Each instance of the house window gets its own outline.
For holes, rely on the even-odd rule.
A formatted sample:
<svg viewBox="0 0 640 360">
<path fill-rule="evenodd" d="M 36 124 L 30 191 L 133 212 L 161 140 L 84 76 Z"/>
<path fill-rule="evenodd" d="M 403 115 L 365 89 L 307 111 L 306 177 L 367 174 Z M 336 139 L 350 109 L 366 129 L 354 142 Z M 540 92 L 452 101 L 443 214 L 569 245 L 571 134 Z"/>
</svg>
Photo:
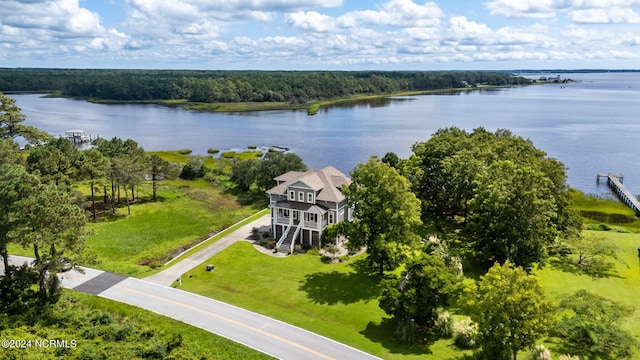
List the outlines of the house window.
<svg viewBox="0 0 640 360">
<path fill-rule="evenodd" d="M 309 203 L 313 203 L 313 193 L 309 192 L 307 195 L 307 202 Z"/>
<path fill-rule="evenodd" d="M 305 213 L 305 221 L 313 222 L 317 222 L 317 214 L 309 213 Z"/>
<path fill-rule="evenodd" d="M 284 215 L 285 217 L 289 217 L 289 210 L 287 209 L 284 210 Z"/>
<path fill-rule="evenodd" d="M 304 202 L 304 192 L 298 192 L 298 201 L 300 202 Z"/>
<path fill-rule="evenodd" d="M 294 201 L 295 199 L 295 191 L 291 190 L 290 192 L 289 190 L 289 199 L 290 201 Z"/>
<path fill-rule="evenodd" d="M 333 224 L 334 222 L 334 214 L 335 213 L 331 212 L 329 214 L 329 221 L 328 219 L 329 224 Z"/>
</svg>

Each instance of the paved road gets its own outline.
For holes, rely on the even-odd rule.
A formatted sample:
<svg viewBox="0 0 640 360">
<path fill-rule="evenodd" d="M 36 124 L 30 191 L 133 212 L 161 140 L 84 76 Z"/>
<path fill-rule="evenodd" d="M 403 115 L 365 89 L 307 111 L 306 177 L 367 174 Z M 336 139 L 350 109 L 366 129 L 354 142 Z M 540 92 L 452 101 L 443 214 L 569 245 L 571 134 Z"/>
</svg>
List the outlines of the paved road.
<svg viewBox="0 0 640 360">
<path fill-rule="evenodd" d="M 258 228 L 270 225 L 270 215 L 267 214 L 243 226 L 230 234 L 219 239 L 212 244 L 193 254 L 183 259 L 180 258 L 176 259 L 175 263 L 166 269 L 160 272 L 145 278 L 145 280 L 159 284 L 169 286 L 179 277 L 190 270 L 194 268 L 234 243 L 240 241 L 247 239 L 252 235 L 251 232 L 253 228 Z"/>
<path fill-rule="evenodd" d="M 297 327 L 221 302 L 177 289 L 143 280 L 83 267 L 83 273 L 73 270 L 60 275 L 63 287 L 89 293 L 149 310 L 184 322 L 230 339 L 277 358 L 297 360 L 302 359 L 378 359 L 373 356 L 351 347 Z M 10 260 L 15 266 L 34 260 L 30 258 L 11 255 Z"/>
</svg>

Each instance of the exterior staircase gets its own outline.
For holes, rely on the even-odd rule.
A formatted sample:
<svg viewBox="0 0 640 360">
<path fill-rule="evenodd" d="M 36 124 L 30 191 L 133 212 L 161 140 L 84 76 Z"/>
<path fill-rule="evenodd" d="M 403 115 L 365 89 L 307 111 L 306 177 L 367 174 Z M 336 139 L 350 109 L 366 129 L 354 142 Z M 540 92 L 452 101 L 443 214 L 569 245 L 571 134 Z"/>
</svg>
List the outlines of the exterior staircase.
<svg viewBox="0 0 640 360">
<path fill-rule="evenodd" d="M 290 248 L 292 243 L 297 236 L 299 232 L 299 227 L 295 226 L 296 225 L 291 225 L 292 227 L 288 232 L 286 237 L 278 247 L 278 252 L 281 253 L 287 254 Z"/>
</svg>

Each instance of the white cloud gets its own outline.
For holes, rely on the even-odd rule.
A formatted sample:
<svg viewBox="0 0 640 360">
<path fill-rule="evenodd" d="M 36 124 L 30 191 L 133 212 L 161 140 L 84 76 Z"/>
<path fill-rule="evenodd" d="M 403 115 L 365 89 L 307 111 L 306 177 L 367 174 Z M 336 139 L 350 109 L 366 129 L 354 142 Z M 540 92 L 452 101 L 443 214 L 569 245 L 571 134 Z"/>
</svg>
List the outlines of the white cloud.
<svg viewBox="0 0 640 360">
<path fill-rule="evenodd" d="M 358 10 L 348 12 L 336 18 L 321 14 L 315 11 L 290 13 L 285 15 L 285 19 L 288 24 L 301 30 L 313 32 L 322 32 L 337 31 L 344 29 L 366 26 L 424 27 L 435 26 L 440 25 L 440 19 L 446 15 L 435 2 L 426 2 L 421 5 L 417 4 L 410 0 L 390 0 L 378 6 L 378 10 Z"/>
<path fill-rule="evenodd" d="M 592 9 L 571 11 L 569 15 L 576 23 L 592 23 L 596 24 L 617 23 L 640 23 L 640 14 L 636 13 L 633 9 L 627 8 L 607 8 L 605 9 Z"/>
<path fill-rule="evenodd" d="M 348 13 L 340 17 L 338 21 L 347 24 L 384 25 L 405 27 L 410 26 L 416 26 L 421 27 L 439 25 L 440 18 L 444 17 L 444 13 L 438 5 L 434 2 L 426 2 L 421 5 L 417 4 L 410 0 L 391 0 L 380 5 L 380 10 L 376 11 L 370 10 L 356 11 Z"/>
<path fill-rule="evenodd" d="M 285 14 L 284 18 L 287 23 L 295 28 L 297 28 L 306 31 L 322 33 L 337 30 L 334 19 L 330 16 L 321 14 L 315 11 L 303 12 L 305 11 L 297 11 L 299 12 Z"/>
<path fill-rule="evenodd" d="M 633 7 L 640 5 L 640 0 L 491 0 L 486 5 L 489 10 L 491 15 L 501 15 L 509 17 L 536 18 L 553 18 L 560 12 L 569 12 L 572 19 L 578 22 L 592 22 L 596 23 L 613 22 L 636 22 L 637 16 L 634 12 Z M 631 17 L 626 13 L 632 13 Z"/>
<path fill-rule="evenodd" d="M 79 0 L 46 0 L 24 1 L 5 0 L 0 7 L 0 42 L 5 48 L 10 47 L 12 57 L 20 59 L 54 59 L 91 53 L 91 57 L 99 57 L 99 51 L 117 51 L 123 49 L 129 39 L 127 35 L 114 29 L 108 29 L 103 26 L 99 15 L 80 6 Z"/>
<path fill-rule="evenodd" d="M 104 34 L 105 30 L 100 23 L 98 14 L 89 11 L 79 7 L 78 0 L 47 0 L 27 2 L 19 2 L 10 0 L 2 3 L 0 7 L 0 17 L 5 26 L 28 30 L 29 29 L 39 29 L 43 30 L 54 31 L 69 37 L 87 37 Z"/>
</svg>

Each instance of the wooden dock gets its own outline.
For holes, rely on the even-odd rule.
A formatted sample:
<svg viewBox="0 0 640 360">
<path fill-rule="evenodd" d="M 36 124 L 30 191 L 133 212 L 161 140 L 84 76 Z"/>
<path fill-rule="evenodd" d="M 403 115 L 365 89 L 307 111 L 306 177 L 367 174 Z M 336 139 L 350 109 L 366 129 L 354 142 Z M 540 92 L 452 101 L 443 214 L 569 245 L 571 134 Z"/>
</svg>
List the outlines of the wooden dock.
<svg viewBox="0 0 640 360">
<path fill-rule="evenodd" d="M 611 188 L 626 205 L 635 211 L 636 216 L 640 216 L 640 201 L 627 190 L 622 183 L 623 179 L 623 175 L 619 174 L 611 174 L 597 173 L 597 181 L 599 182 L 601 177 L 606 177 L 608 186 Z"/>
</svg>

